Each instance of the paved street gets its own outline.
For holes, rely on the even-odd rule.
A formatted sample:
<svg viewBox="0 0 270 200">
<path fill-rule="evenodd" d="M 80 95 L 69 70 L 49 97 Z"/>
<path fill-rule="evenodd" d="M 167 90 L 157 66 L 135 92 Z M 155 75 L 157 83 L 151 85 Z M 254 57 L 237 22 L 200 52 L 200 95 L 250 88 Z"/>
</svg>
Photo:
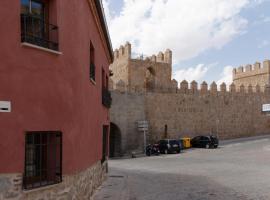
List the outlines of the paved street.
<svg viewBox="0 0 270 200">
<path fill-rule="evenodd" d="M 179 200 L 214 200 L 218 199 L 223 200 L 270 200 L 270 138 L 257 138 L 257 140 L 237 140 L 224 143 L 219 149 L 194 149 L 188 150 L 181 154 L 166 155 L 155 157 L 146 157 L 134 159 L 111 160 L 109 163 L 110 169 L 109 177 L 93 198 L 96 200 L 106 199 L 111 200 L 166 200 L 170 199 Z"/>
</svg>

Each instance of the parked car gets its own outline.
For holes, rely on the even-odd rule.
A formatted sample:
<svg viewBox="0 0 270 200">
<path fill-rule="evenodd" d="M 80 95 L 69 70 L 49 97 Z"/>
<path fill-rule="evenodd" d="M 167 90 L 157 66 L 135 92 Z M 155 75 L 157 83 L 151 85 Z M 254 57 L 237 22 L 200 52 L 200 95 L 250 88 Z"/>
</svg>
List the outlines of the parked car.
<svg viewBox="0 0 270 200">
<path fill-rule="evenodd" d="M 168 154 L 169 153 L 180 153 L 181 151 L 180 144 L 179 146 L 179 141 L 174 139 L 163 139 L 165 140 L 160 140 L 158 144 L 159 144 L 160 153 Z"/>
<path fill-rule="evenodd" d="M 192 139 L 191 142 L 192 147 L 205 148 L 217 148 L 219 144 L 219 141 L 217 137 L 211 135 L 209 136 L 197 136 Z"/>
<path fill-rule="evenodd" d="M 146 150 L 146 154 L 147 156 L 156 155 L 158 156 L 160 154 L 159 145 L 157 144 L 149 144 L 148 146 L 147 144 Z"/>
</svg>

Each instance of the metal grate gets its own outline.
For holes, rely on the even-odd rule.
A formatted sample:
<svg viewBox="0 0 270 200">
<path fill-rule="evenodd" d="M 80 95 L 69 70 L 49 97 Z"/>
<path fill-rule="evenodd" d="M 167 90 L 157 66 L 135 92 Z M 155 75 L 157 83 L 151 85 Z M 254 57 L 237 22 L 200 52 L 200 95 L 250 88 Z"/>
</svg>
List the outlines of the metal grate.
<svg viewBox="0 0 270 200">
<path fill-rule="evenodd" d="M 58 183 L 62 181 L 62 133 L 58 131 L 47 131 L 45 132 L 27 132 L 25 138 L 25 166 L 23 182 L 23 188 L 27 190 L 27 189 L 31 189 Z"/>
<path fill-rule="evenodd" d="M 29 43 L 46 48 L 57 51 L 59 50 L 58 39 L 58 27 L 54 25 L 48 23 L 42 19 L 33 15 L 29 14 L 21 14 L 21 42 L 25 42 Z"/>
</svg>

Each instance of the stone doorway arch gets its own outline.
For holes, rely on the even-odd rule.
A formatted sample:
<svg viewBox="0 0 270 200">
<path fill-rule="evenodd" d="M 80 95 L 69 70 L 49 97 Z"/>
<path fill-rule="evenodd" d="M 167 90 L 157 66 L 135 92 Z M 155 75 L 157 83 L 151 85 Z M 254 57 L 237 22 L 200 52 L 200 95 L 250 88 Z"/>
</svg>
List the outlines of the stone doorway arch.
<svg viewBox="0 0 270 200">
<path fill-rule="evenodd" d="M 112 123 L 110 123 L 110 146 L 109 144 L 110 152 L 109 156 L 110 158 L 115 157 L 120 157 L 121 155 L 121 140 L 122 138 L 120 129 L 116 124 Z"/>
<path fill-rule="evenodd" d="M 145 78 L 145 87 L 147 90 L 148 91 L 152 91 L 154 89 L 155 85 L 155 69 L 154 71 L 153 67 L 148 67 L 146 71 Z"/>
</svg>

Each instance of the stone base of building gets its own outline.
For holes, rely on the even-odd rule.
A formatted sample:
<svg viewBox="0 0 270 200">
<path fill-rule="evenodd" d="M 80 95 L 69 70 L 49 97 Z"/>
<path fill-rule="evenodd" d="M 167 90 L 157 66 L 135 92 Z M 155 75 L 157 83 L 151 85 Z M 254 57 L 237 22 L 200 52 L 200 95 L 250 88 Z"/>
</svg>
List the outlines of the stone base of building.
<svg viewBox="0 0 270 200">
<path fill-rule="evenodd" d="M 26 191 L 22 190 L 22 174 L 0 174 L 0 200 L 89 200 L 97 187 L 99 187 L 106 177 L 107 171 L 107 162 L 104 162 L 102 165 L 100 161 L 86 170 L 74 175 L 63 176 L 63 180 L 61 183 L 53 185 Z"/>
</svg>

